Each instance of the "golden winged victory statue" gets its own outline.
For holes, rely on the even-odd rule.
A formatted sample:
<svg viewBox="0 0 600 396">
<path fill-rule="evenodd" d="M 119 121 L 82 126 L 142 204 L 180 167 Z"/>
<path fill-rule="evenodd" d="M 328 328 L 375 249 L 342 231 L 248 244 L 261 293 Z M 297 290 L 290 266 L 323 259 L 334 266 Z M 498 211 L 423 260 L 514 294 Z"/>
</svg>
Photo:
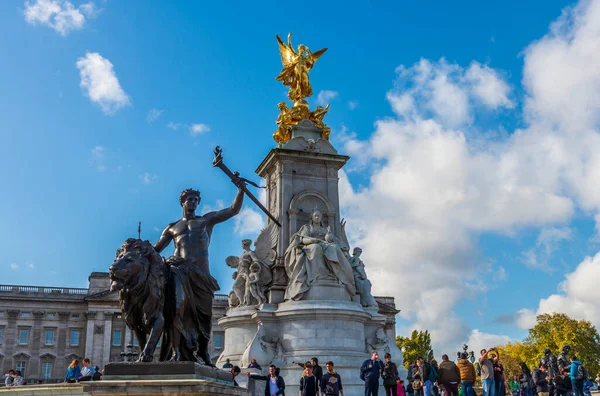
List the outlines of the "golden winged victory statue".
<svg viewBox="0 0 600 396">
<path fill-rule="evenodd" d="M 321 135 L 325 140 L 329 138 L 330 130 L 323 122 L 323 118 L 329 107 L 329 105 L 325 108 L 319 106 L 316 111 L 311 112 L 308 104 L 304 98 L 312 96 L 312 88 L 309 79 L 309 72 L 321 55 L 327 51 L 327 47 L 313 53 L 306 45 L 300 44 L 297 51 L 295 51 L 291 42 L 291 33 L 289 33 L 287 45 L 278 35 L 276 36 L 278 43 L 283 66 L 282 70 L 275 80 L 282 81 L 285 86 L 289 86 L 288 97 L 293 103 L 293 107 L 289 108 L 285 102 L 279 103 L 280 113 L 277 120 L 278 128 L 273 137 L 279 143 L 287 142 L 291 137 L 291 127 L 297 124 L 304 119 L 308 119 L 323 131 Z"/>
</svg>

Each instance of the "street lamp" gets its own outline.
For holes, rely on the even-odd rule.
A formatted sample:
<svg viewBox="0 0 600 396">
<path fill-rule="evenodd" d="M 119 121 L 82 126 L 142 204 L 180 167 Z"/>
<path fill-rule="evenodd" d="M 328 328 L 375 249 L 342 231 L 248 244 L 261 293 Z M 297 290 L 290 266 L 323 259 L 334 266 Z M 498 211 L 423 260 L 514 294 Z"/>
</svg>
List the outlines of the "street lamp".
<svg viewBox="0 0 600 396">
<path fill-rule="evenodd" d="M 123 362 L 136 362 L 139 356 L 139 349 L 138 347 L 131 344 L 126 345 L 127 352 L 124 351 L 120 353 L 120 355 L 123 360 Z"/>
<path fill-rule="evenodd" d="M 462 354 L 467 354 L 468 357 L 472 364 L 475 360 L 474 352 L 472 351 L 468 352 L 468 345 L 466 344 L 464 344 L 462 348 L 464 350 L 462 351 L 457 352 L 457 360 L 460 359 Z"/>
</svg>

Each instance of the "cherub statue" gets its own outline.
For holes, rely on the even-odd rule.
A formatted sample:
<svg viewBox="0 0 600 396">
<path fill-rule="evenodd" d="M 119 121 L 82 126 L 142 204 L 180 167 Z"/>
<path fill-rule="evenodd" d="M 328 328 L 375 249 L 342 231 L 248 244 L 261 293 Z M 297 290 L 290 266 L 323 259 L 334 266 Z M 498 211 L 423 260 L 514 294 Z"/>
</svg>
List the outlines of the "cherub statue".
<svg viewBox="0 0 600 396">
<path fill-rule="evenodd" d="M 345 228 L 346 224 L 344 219 L 341 220 L 341 232 L 343 248 L 342 249 L 347 257 L 352 267 L 353 271 L 354 282 L 356 287 L 356 291 L 360 296 L 360 302 L 362 306 L 369 307 L 377 307 L 377 303 L 371 292 L 372 285 L 366 274 L 364 262 L 360 258 L 362 252 L 362 248 L 356 247 L 353 251 L 352 257 L 349 253 L 350 247 Z"/>
<path fill-rule="evenodd" d="M 250 305 L 253 298 L 258 305 L 263 304 L 266 300 L 265 295 L 264 284 L 261 284 L 261 277 L 262 267 L 259 262 L 253 262 L 250 267 L 250 272 L 247 279 L 245 294 L 246 292 L 245 300 L 245 304 Z"/>
<path fill-rule="evenodd" d="M 321 135 L 322 139 L 329 140 L 331 129 L 324 124 L 323 119 L 329 109 L 330 105 L 328 103 L 326 107 L 318 106 L 315 111 L 310 113 L 309 120 L 315 124 L 315 125 L 322 130 Z"/>
<path fill-rule="evenodd" d="M 280 113 L 277 118 L 276 124 L 277 122 L 278 127 L 273 136 L 273 137 L 277 143 L 283 143 L 289 141 L 291 137 L 291 126 L 294 125 L 292 121 L 292 114 L 290 110 L 285 102 L 280 102 L 277 106 L 279 107 Z"/>
<path fill-rule="evenodd" d="M 254 244 L 255 250 L 251 250 L 252 240 L 246 239 L 242 241 L 242 247 L 244 251 L 239 257 L 235 256 L 228 256 L 225 261 L 229 267 L 238 269 L 238 274 L 232 286 L 232 291 L 239 301 L 240 306 L 252 304 L 249 297 L 254 296 L 258 302 L 266 300 L 264 296 L 265 288 L 272 280 L 272 274 L 271 267 L 274 263 L 276 257 L 275 248 L 277 244 L 278 233 L 277 226 L 272 221 L 268 227 L 262 230 Z M 262 298 L 256 298 L 255 293 L 262 293 Z M 230 299 L 230 306 L 234 306 L 235 299 Z M 253 292 L 252 287 L 254 287 L 254 293 Z M 252 269 L 254 265 L 254 272 Z"/>
<path fill-rule="evenodd" d="M 327 49 L 327 47 L 312 53 L 308 47 L 302 44 L 298 46 L 298 51 L 296 52 L 293 47 L 291 41 L 292 32 L 288 34 L 288 44 L 284 43 L 281 38 L 277 35 L 277 39 L 283 66 L 284 68 L 276 79 L 278 81 L 282 81 L 285 86 L 289 86 L 288 98 L 296 104 L 299 102 L 304 102 L 304 98 L 312 96 L 312 88 L 309 81 L 309 72 L 319 58 Z"/>
</svg>

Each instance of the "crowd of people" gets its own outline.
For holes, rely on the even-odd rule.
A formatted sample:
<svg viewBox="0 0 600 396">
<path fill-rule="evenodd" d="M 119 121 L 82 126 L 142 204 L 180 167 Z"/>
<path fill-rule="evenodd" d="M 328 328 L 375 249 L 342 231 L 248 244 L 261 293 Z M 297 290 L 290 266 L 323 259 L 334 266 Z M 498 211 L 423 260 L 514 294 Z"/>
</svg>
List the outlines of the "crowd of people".
<svg viewBox="0 0 600 396">
<path fill-rule="evenodd" d="M 586 369 L 575 355 L 570 355 L 570 362 L 566 363 L 566 357 L 562 357 L 563 364 L 560 368 L 555 359 L 543 359 L 538 366 L 531 371 L 523 361 L 519 363 L 521 373 L 509 380 L 505 375 L 505 371 L 500 359 L 500 353 L 495 347 L 489 350 L 481 349 L 479 360 L 473 364 L 468 358 L 467 353 L 462 353 L 456 363 L 449 360 L 447 355 L 442 355 L 442 363 L 438 365 L 436 361 L 432 360 L 428 362 L 420 358 L 410 364 L 408 371 L 408 385 L 406 391 L 408 396 L 475 396 L 474 387 L 477 378 L 481 379 L 482 396 L 591 396 L 590 390 L 594 385 Z M 386 396 L 390 394 L 386 388 Z M 552 361 L 553 369 L 549 367 Z"/>
<path fill-rule="evenodd" d="M 519 364 L 521 373 L 510 379 L 506 378 L 499 351 L 495 348 L 481 350 L 479 360 L 474 363 L 469 360 L 467 353 L 462 353 L 456 362 L 450 360 L 448 355 L 443 355 L 440 365 L 435 359 L 428 361 L 420 357 L 409 365 L 406 386 L 404 380 L 400 378 L 398 367 L 388 352 L 381 361 L 377 352 L 373 352 L 370 358 L 363 362 L 358 373 L 364 384 L 364 396 L 377 396 L 382 382 L 386 396 L 476 396 L 475 390 L 476 382 L 480 378 L 482 396 L 591 396 L 590 391 L 593 383 L 586 369 L 576 355 L 570 355 L 570 363 L 563 362 L 555 374 L 549 371 L 547 360 L 542 359 L 538 367 L 531 371 L 523 361 Z M 328 361 L 325 365 L 326 371 L 319 365 L 318 358 L 314 357 L 310 361 L 303 363 L 292 362 L 304 368 L 298 380 L 298 396 L 343 396 L 342 377 L 335 371 L 333 361 Z M 276 365 L 271 365 L 267 376 L 247 373 L 250 378 L 265 381 L 265 396 L 285 396 L 285 382 Z M 234 379 L 241 373 L 241 369 L 227 360 L 223 367 L 230 369 Z M 260 370 L 260 365 L 253 359 L 248 367 Z"/>
<path fill-rule="evenodd" d="M 102 373 L 97 365 L 95 368 L 91 364 L 90 359 L 84 358 L 81 367 L 78 359 L 73 360 L 68 367 L 66 373 L 64 380 L 64 383 L 76 383 L 88 381 L 97 381 L 102 379 Z M 13 387 L 26 385 L 20 370 L 11 370 L 5 376 L 5 387 Z M 41 379 L 36 381 L 36 384 L 43 384 Z"/>
</svg>

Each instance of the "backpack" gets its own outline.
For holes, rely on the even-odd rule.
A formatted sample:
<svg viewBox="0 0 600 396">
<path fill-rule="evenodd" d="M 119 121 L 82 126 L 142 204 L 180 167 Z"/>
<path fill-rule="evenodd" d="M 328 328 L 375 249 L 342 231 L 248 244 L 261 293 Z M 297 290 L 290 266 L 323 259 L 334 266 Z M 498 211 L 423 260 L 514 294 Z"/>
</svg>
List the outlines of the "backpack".
<svg viewBox="0 0 600 396">
<path fill-rule="evenodd" d="M 581 381 L 589 379 L 589 375 L 587 371 L 583 366 L 581 363 L 580 365 L 578 365 L 575 378 L 577 381 Z"/>
<path fill-rule="evenodd" d="M 438 376 L 438 372 L 434 366 L 430 365 L 429 364 L 430 371 L 429 376 L 429 380 L 433 383 L 437 380 Z"/>
</svg>

